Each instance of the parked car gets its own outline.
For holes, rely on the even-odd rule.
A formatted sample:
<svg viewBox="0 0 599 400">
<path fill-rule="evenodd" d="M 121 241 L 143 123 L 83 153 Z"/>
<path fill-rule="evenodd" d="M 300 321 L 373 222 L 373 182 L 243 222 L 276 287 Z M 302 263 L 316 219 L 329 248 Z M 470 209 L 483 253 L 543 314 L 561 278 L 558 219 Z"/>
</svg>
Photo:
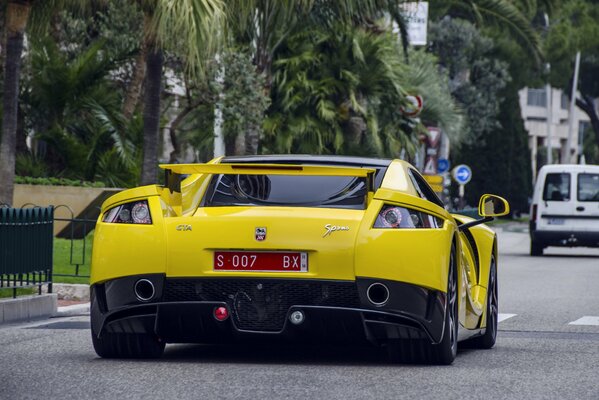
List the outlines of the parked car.
<svg viewBox="0 0 599 400">
<path fill-rule="evenodd" d="M 576 246 L 599 247 L 599 165 L 569 165 L 545 165 L 539 171 L 533 194 L 530 215 L 530 255 L 540 257 L 547 246 L 563 246 L 572 247 Z"/>
<path fill-rule="evenodd" d="M 386 347 L 392 360 L 450 364 L 456 356 L 458 340 L 469 339 L 475 347 L 490 348 L 495 344 L 498 318 L 497 263 L 497 237 L 484 223 L 508 212 L 508 203 L 496 195 L 482 196 L 479 209 L 482 220 L 450 214 L 417 170 L 404 161 L 346 157 L 298 156 L 270 156 L 224 157 L 207 164 L 185 164 L 161 165 L 166 172 L 165 186 L 155 185 L 126 190 L 108 199 L 103 205 L 94 236 L 91 281 L 91 329 L 94 348 L 101 357 L 159 357 L 168 343 L 280 342 L 365 343 Z"/>
</svg>

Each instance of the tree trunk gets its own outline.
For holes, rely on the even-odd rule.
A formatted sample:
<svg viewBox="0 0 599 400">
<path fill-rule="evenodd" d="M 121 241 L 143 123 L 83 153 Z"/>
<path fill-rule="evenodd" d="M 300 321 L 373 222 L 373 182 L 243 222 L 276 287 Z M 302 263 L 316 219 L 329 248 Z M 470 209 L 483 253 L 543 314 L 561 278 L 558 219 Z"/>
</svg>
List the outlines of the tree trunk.
<svg viewBox="0 0 599 400">
<path fill-rule="evenodd" d="M 162 50 L 158 49 L 155 45 L 148 46 L 148 53 L 146 59 L 146 72 L 143 119 L 144 132 L 143 159 L 141 177 L 141 184 L 145 185 L 157 183 L 156 175 L 157 167 L 159 142 L 160 102 L 162 77 L 163 55 Z"/>
<path fill-rule="evenodd" d="M 246 131 L 245 138 L 245 153 L 249 155 L 254 155 L 258 154 L 259 147 L 260 141 L 260 127 L 256 125 L 252 124 L 248 124 Z"/>
<path fill-rule="evenodd" d="M 126 120 L 129 120 L 132 116 L 138 103 L 142 88 L 142 86 L 146 72 L 146 64 L 147 52 L 148 50 L 146 40 L 142 40 L 138 54 L 135 59 L 135 63 L 132 77 L 129 83 L 123 105 L 122 111 Z M 143 26 L 144 32 L 144 36 L 148 34 L 146 32 L 150 25 L 150 17 L 144 14 L 144 21 Z"/>
<path fill-rule="evenodd" d="M 595 134 L 595 139 L 598 146 L 599 146 L 599 117 L 593 100 L 590 96 L 586 95 L 582 95 L 582 99 L 578 98 L 576 100 L 576 105 L 581 109 L 589 116 L 592 128 Z"/>
<path fill-rule="evenodd" d="M 24 34 L 32 4 L 28 1 L 21 1 L 17 3 L 9 2 L 6 7 L 6 41 L 4 73 L 3 113 L 2 124 L 2 137 L 0 143 L 0 203 L 12 204 L 13 198 L 15 167 L 16 135 L 17 123 L 19 88 L 20 68 Z"/>
</svg>

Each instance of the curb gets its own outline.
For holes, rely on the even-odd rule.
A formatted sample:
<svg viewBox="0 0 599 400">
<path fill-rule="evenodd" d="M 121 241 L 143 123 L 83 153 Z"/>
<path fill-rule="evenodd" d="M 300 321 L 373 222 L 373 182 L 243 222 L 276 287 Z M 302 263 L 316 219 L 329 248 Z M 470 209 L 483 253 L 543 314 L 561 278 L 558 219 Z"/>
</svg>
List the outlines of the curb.
<svg viewBox="0 0 599 400">
<path fill-rule="evenodd" d="M 24 296 L 13 299 L 4 299 L 0 301 L 0 325 L 16 322 L 29 321 L 48 318 L 54 315 L 57 310 L 57 294 L 41 294 L 43 295 Z"/>
<path fill-rule="evenodd" d="M 57 317 L 63 317 L 74 316 L 85 315 L 89 314 L 90 310 L 90 303 L 84 303 L 82 304 L 76 304 L 68 306 L 58 307 L 56 313 L 52 316 Z"/>
</svg>

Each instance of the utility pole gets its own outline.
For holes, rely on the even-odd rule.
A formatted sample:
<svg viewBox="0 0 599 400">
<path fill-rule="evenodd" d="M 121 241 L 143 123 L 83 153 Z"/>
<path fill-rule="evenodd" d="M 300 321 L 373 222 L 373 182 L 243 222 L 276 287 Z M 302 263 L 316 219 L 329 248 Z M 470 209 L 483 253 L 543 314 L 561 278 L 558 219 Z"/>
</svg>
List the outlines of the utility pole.
<svg viewBox="0 0 599 400">
<path fill-rule="evenodd" d="M 547 107 L 546 111 L 547 129 L 547 138 L 546 142 L 547 158 L 547 164 L 553 164 L 552 153 L 552 141 L 551 143 L 552 135 L 552 91 L 551 86 L 548 82 L 546 85 L 546 103 Z"/>
<path fill-rule="evenodd" d="M 546 65 L 547 78 L 546 91 L 546 111 L 547 129 L 546 152 L 547 164 L 553 164 L 552 153 L 552 145 L 551 141 L 552 137 L 552 99 L 551 86 L 549 82 L 550 70 L 550 65 L 548 62 Z M 546 29 L 549 30 L 549 17 L 546 12 L 544 15 Z"/>
<path fill-rule="evenodd" d="M 574 74 L 571 92 L 570 98 L 569 113 L 568 119 L 569 121 L 567 142 L 566 149 L 566 163 L 571 163 L 571 154 L 570 150 L 571 146 L 574 124 L 575 102 L 577 88 L 581 53 L 579 50 L 576 54 Z M 578 151 L 578 146 L 576 146 L 574 155 L 576 159 Z"/>
</svg>

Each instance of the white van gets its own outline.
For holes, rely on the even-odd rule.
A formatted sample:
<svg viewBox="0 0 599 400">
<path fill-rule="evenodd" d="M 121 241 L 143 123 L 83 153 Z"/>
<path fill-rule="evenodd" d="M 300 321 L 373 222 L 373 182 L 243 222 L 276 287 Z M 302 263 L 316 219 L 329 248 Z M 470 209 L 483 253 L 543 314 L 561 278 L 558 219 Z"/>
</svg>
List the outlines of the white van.
<svg viewBox="0 0 599 400">
<path fill-rule="evenodd" d="M 599 165 L 546 165 L 540 169 L 534 189 L 530 213 L 530 235 L 531 241 L 530 252 L 531 256 L 541 256 L 545 247 L 551 246 L 576 246 L 599 247 Z"/>
</svg>

